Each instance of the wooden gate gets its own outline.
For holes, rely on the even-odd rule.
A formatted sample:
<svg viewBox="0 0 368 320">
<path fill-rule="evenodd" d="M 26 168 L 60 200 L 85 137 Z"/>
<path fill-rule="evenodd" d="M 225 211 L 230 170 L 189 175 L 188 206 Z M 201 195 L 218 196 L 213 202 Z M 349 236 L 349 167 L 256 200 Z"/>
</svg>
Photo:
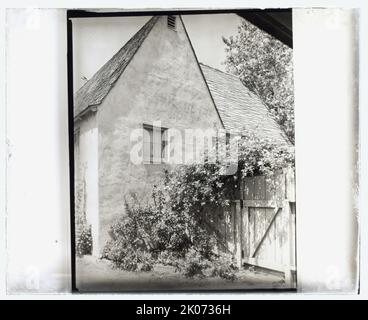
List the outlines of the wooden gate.
<svg viewBox="0 0 368 320">
<path fill-rule="evenodd" d="M 285 274 L 285 282 L 292 287 L 295 285 L 295 180 L 294 172 L 289 170 L 276 175 L 271 179 L 267 179 L 263 176 L 247 177 L 242 180 L 240 187 L 240 191 L 239 200 L 233 200 L 226 217 L 228 227 L 227 238 L 228 247 L 235 257 L 239 266 L 246 265 L 252 265 Z"/>
</svg>

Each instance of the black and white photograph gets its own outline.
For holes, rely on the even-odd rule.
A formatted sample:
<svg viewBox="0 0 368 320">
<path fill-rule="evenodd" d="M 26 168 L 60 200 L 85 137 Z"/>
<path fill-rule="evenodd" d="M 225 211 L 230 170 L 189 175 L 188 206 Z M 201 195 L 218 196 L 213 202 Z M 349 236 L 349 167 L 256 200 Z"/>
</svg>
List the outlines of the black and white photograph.
<svg viewBox="0 0 368 320">
<path fill-rule="evenodd" d="M 1 170 L 0 203 L 0 298 L 8 300 L 92 300 L 93 308 L 82 308 L 98 317 L 117 309 L 125 318 L 214 316 L 249 317 L 249 312 L 272 311 L 286 300 L 365 300 L 368 295 L 368 93 L 368 1 L 354 0 L 343 4 L 340 0 L 317 1 L 291 0 L 286 3 L 274 0 L 224 2 L 217 0 L 176 1 L 129 0 L 119 1 L 45 1 L 28 5 L 22 0 L 4 0 L 0 6 L 0 52 L 0 101 Z M 97 300 L 104 300 L 103 308 L 97 308 Z M 254 300 L 268 300 L 267 305 Z M 115 300 L 115 309 L 108 300 Z"/>
<path fill-rule="evenodd" d="M 72 55 L 73 91 L 74 191 L 74 237 L 75 289 L 82 292 L 221 290 L 296 289 L 295 225 L 296 219 L 294 132 L 294 111 L 292 21 L 291 9 L 211 13 L 154 12 L 149 15 L 104 15 L 103 11 L 72 15 Z"/>
</svg>

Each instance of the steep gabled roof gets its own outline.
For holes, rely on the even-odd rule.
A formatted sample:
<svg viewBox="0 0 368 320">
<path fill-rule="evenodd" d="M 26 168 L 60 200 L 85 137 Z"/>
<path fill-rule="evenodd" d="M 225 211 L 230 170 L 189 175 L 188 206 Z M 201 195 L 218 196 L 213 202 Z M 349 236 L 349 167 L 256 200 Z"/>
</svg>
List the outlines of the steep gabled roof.
<svg viewBox="0 0 368 320">
<path fill-rule="evenodd" d="M 280 127 L 272 117 L 268 108 L 258 96 L 245 87 L 237 76 L 229 74 L 200 63 L 201 68 L 210 91 L 226 130 L 234 130 L 240 132 L 244 130 L 255 131 L 260 135 L 266 138 L 272 139 L 281 144 L 289 144 L 287 137 Z"/>
<path fill-rule="evenodd" d="M 92 78 L 83 85 L 76 93 L 74 97 L 74 116 L 78 115 L 90 106 L 96 105 L 100 104 L 127 66 L 153 27 L 159 18 L 158 16 L 154 16 L 105 64 L 94 74 Z"/>
<path fill-rule="evenodd" d="M 240 132 L 244 130 L 256 131 L 258 135 L 271 139 L 281 144 L 290 144 L 285 134 L 280 127 L 272 117 L 268 108 L 259 97 L 242 84 L 238 77 L 218 70 L 200 63 L 200 65 L 203 75 L 221 120 L 226 130 L 234 130 Z M 105 64 L 95 73 L 93 77 L 82 86 L 76 93 L 74 97 L 74 115 L 77 116 L 84 112 L 90 106 L 95 106 L 101 103 L 134 56 L 159 18 L 159 16 L 154 16 Z"/>
</svg>

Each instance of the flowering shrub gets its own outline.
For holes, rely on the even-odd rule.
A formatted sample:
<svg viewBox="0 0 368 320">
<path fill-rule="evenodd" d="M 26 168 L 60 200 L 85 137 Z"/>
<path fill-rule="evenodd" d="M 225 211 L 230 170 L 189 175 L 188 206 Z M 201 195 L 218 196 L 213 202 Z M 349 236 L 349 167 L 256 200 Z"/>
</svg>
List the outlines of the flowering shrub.
<svg viewBox="0 0 368 320">
<path fill-rule="evenodd" d="M 91 226 L 81 225 L 79 225 L 77 230 L 76 245 L 76 254 L 80 257 L 84 255 L 91 254 L 92 252 L 92 243 Z"/>
<path fill-rule="evenodd" d="M 104 249 L 102 256 L 106 259 L 110 260 L 116 268 L 125 270 L 130 271 L 150 271 L 153 267 L 151 255 L 147 252 L 140 249 L 136 249 L 136 250 L 122 242 L 116 240 L 108 242 Z"/>
<path fill-rule="evenodd" d="M 185 276 L 191 278 L 196 276 L 201 277 L 205 277 L 205 275 L 204 271 L 209 268 L 210 268 L 212 262 L 206 259 L 198 252 L 192 249 L 187 254 L 185 259 L 181 260 L 179 265 L 179 269 L 183 274 Z"/>
<path fill-rule="evenodd" d="M 169 246 L 172 250 L 185 253 L 189 248 L 193 248 L 205 258 L 210 259 L 213 253 L 213 249 L 216 243 L 216 235 L 212 225 L 216 219 L 215 215 L 222 215 L 216 208 L 221 207 L 225 207 L 229 204 L 225 194 L 226 190 L 225 186 L 227 177 L 221 176 L 219 165 L 206 163 L 204 164 L 183 165 L 170 172 L 166 171 L 164 180 L 162 184 L 155 187 L 153 196 L 156 205 L 160 208 L 164 208 L 161 212 L 169 212 L 168 216 L 173 216 L 175 220 L 175 232 L 171 238 L 171 243 Z"/>
<path fill-rule="evenodd" d="M 228 255 L 224 254 L 221 254 L 214 262 L 211 275 L 213 276 L 217 276 L 231 281 L 235 281 L 237 277 L 235 272 L 236 272 L 238 268 L 230 261 L 232 261 L 232 257 Z"/>
<path fill-rule="evenodd" d="M 137 205 L 130 207 L 126 204 L 126 209 L 127 215 L 111 226 L 110 234 L 112 239 L 105 246 L 101 257 L 110 260 L 116 268 L 123 269 L 129 271 L 150 271 L 152 268 L 152 263 L 151 252 L 153 247 L 153 243 L 150 237 L 152 233 L 151 229 L 152 225 L 150 223 L 153 213 L 150 207 L 146 208 L 143 208 Z"/>
<path fill-rule="evenodd" d="M 76 233 L 76 240 L 75 247 L 77 256 L 81 257 L 81 256 L 93 253 L 92 252 L 92 241 L 91 226 L 87 224 L 86 216 L 85 211 L 85 184 L 83 180 L 78 180 L 76 184 L 75 191 L 75 211 Z"/>
<path fill-rule="evenodd" d="M 239 144 L 239 169 L 243 176 L 263 175 L 268 176 L 273 176 L 278 171 L 290 167 L 294 167 L 295 163 L 295 158 L 294 147 L 286 145 L 283 145 L 262 137 L 255 132 L 244 131 Z"/>
<path fill-rule="evenodd" d="M 129 271 L 144 270 L 150 270 L 153 263 L 162 263 L 174 266 L 186 276 L 190 277 L 202 274 L 202 271 L 208 267 L 208 261 L 215 258 L 214 251 L 216 244 L 215 230 L 210 226 L 214 219 L 213 208 L 229 204 L 225 199 L 223 178 L 219 173 L 219 167 L 215 165 L 205 164 L 178 167 L 173 172 L 166 172 L 161 184 L 154 187 L 152 194 L 153 204 L 142 206 L 134 195 L 126 200 L 126 215 L 113 224 L 110 231 L 112 239 L 105 247 L 103 257 L 110 260 L 115 267 Z M 143 269 L 139 267 L 140 263 L 144 265 Z"/>
<path fill-rule="evenodd" d="M 111 235 L 112 239 L 105 247 L 103 257 L 112 261 L 115 267 L 130 271 L 150 271 L 157 262 L 173 266 L 186 277 L 203 276 L 216 276 L 233 281 L 236 277 L 236 268 L 233 264 L 231 255 L 219 255 L 217 251 L 218 232 L 215 226 L 217 221 L 222 219 L 223 210 L 216 210 L 220 207 L 224 208 L 229 205 L 229 189 L 234 188 L 234 177 L 222 175 L 222 167 L 218 164 L 205 163 L 177 166 L 171 171 L 165 171 L 163 180 L 152 189 L 152 204 L 142 205 L 134 194 L 126 200 L 126 214 L 111 227 Z M 252 175 L 259 174 L 270 175 L 287 166 L 292 166 L 294 162 L 293 152 L 287 147 L 281 147 L 254 134 L 245 134 L 239 146 L 239 165 L 237 175 Z"/>
</svg>

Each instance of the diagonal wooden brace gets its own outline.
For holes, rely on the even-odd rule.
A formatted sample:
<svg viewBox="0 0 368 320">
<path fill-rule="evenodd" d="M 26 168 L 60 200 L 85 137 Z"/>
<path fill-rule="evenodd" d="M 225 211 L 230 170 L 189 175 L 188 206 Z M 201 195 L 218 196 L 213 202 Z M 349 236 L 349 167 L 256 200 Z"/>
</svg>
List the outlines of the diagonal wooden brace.
<svg viewBox="0 0 368 320">
<path fill-rule="evenodd" d="M 252 255 L 250 256 L 253 258 L 255 257 L 261 246 L 268 234 L 269 230 L 270 230 L 273 223 L 276 217 L 281 210 L 283 208 L 279 207 L 276 207 L 272 218 L 264 234 L 259 242 L 256 247 Z"/>
</svg>

